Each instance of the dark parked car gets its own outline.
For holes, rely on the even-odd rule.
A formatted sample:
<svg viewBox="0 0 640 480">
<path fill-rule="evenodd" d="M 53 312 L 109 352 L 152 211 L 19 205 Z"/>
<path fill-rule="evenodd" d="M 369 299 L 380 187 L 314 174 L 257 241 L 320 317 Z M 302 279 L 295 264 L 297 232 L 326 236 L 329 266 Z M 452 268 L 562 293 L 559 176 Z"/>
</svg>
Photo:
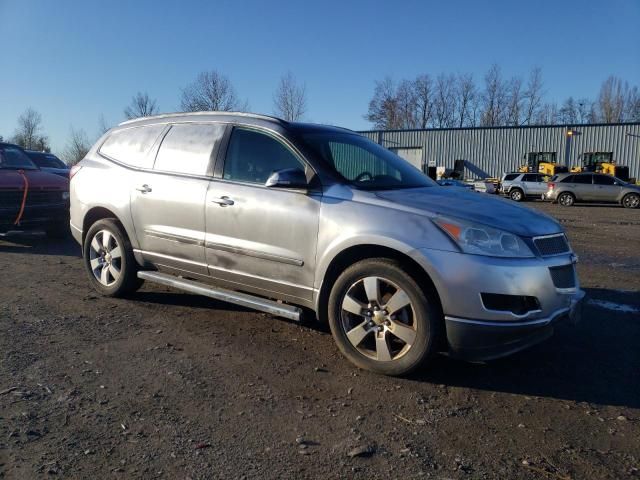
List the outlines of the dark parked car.
<svg viewBox="0 0 640 480">
<path fill-rule="evenodd" d="M 69 232 L 69 180 L 60 176 L 42 171 L 32 162 L 23 149 L 16 145 L 5 143 L 0 143 L 0 234 L 12 230 L 45 230 L 49 236 L 58 237 L 62 236 Z"/>
<path fill-rule="evenodd" d="M 595 173 L 567 173 L 554 176 L 548 184 L 548 189 L 543 198 L 564 206 L 570 206 L 577 202 L 593 202 L 618 203 L 627 208 L 638 208 L 640 204 L 640 186 L 628 183 L 610 175 Z"/>
<path fill-rule="evenodd" d="M 43 171 L 56 174 L 68 178 L 70 170 L 66 164 L 52 153 L 27 150 L 25 150 L 30 159 Z"/>
</svg>

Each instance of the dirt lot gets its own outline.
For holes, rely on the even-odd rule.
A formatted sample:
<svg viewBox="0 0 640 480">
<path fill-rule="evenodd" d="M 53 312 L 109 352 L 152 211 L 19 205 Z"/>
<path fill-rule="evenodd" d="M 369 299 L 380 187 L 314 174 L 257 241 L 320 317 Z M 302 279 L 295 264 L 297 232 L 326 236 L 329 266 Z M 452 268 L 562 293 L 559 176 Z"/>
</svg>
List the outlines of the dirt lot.
<svg viewBox="0 0 640 480">
<path fill-rule="evenodd" d="M 38 236 L 13 236 L 0 242 L 0 478 L 344 478 L 533 479 L 640 478 L 640 212 L 613 207 L 581 206 L 568 209 L 536 203 L 531 205 L 560 218 L 580 258 L 579 272 L 589 300 L 580 326 L 562 325 L 550 341 L 514 356 L 486 364 L 469 364 L 440 357 L 426 370 L 405 379 L 385 378 L 357 370 L 340 356 L 329 334 L 313 324 L 299 325 L 210 300 L 148 285 L 130 299 L 101 299 L 88 287 L 77 247 L 72 241 L 51 243 Z"/>
</svg>

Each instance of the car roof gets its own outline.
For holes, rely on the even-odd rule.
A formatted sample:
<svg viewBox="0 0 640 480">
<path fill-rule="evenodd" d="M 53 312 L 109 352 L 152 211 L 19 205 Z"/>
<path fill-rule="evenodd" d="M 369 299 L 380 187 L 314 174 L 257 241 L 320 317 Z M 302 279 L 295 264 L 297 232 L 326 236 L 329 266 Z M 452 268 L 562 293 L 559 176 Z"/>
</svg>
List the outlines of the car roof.
<svg viewBox="0 0 640 480">
<path fill-rule="evenodd" d="M 18 145 L 12 143 L 6 142 L 0 142 L 0 147 L 14 147 L 18 148 L 22 150 L 24 150 L 23 148 Z"/>
<path fill-rule="evenodd" d="M 307 133 L 317 131 L 327 131 L 356 133 L 350 130 L 334 126 L 300 122 L 290 122 L 275 116 L 244 112 L 201 111 L 203 112 L 180 112 L 163 114 L 146 117 L 142 117 L 121 122 L 117 127 L 139 126 L 156 123 L 177 122 L 210 121 L 216 121 L 247 123 L 266 126 L 280 126 L 290 130 Z"/>
</svg>

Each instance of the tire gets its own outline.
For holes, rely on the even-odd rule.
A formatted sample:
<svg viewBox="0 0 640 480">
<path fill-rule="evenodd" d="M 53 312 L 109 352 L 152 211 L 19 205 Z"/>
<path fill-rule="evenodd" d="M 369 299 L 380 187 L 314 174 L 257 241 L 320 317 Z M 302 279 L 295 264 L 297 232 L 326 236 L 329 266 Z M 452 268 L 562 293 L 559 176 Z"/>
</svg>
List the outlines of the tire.
<svg viewBox="0 0 640 480">
<path fill-rule="evenodd" d="M 96 291 L 105 296 L 118 297 L 123 296 L 136 290 L 142 285 L 143 281 L 137 277 L 138 266 L 133 255 L 133 250 L 128 238 L 119 224 L 115 219 L 102 219 L 93 224 L 89 229 L 85 238 L 83 249 L 84 264 L 91 284 Z"/>
<path fill-rule="evenodd" d="M 520 202 L 524 200 L 524 193 L 521 189 L 517 188 L 515 188 L 510 190 L 509 195 L 510 199 L 517 202 Z"/>
<path fill-rule="evenodd" d="M 633 209 L 638 208 L 640 207 L 640 195 L 633 193 L 629 193 L 624 196 L 622 200 L 622 204 L 625 208 L 629 208 Z"/>
<path fill-rule="evenodd" d="M 45 226 L 45 230 L 46 236 L 52 239 L 62 239 L 67 238 L 70 234 L 70 229 L 68 223 L 55 222 L 57 223 L 51 223 Z"/>
<path fill-rule="evenodd" d="M 564 192 L 557 196 L 557 202 L 561 205 L 567 207 L 574 205 L 575 201 L 575 197 L 572 193 L 566 192 Z"/>
<path fill-rule="evenodd" d="M 406 374 L 424 364 L 436 353 L 443 335 L 443 320 L 435 292 L 427 294 L 397 261 L 379 258 L 360 261 L 345 270 L 336 280 L 329 296 L 328 314 L 330 330 L 341 353 L 359 368 L 381 374 L 394 376 Z"/>
</svg>

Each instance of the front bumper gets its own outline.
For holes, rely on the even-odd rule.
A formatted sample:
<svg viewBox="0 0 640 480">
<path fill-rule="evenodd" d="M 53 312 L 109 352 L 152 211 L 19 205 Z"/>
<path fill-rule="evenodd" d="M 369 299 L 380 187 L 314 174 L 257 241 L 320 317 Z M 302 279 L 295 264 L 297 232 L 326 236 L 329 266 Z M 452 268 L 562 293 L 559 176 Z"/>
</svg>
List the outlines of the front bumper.
<svg viewBox="0 0 640 480">
<path fill-rule="evenodd" d="M 69 208 L 68 203 L 58 203 L 60 204 L 38 205 L 26 205 L 19 225 L 13 225 L 19 211 L 19 208 L 0 208 L 0 231 L 17 230 L 36 230 L 41 229 L 49 225 L 59 223 L 67 223 L 69 218 Z"/>
<path fill-rule="evenodd" d="M 439 295 L 445 320 L 448 345 L 451 354 L 471 360 L 485 360 L 510 354 L 543 340 L 553 334 L 553 325 L 568 318 L 576 321 L 580 316 L 581 304 L 584 293 L 580 288 L 574 265 L 578 258 L 572 253 L 543 257 L 535 257 L 518 259 L 489 257 L 429 249 L 420 249 L 414 257 L 426 270 L 433 282 Z M 491 305 L 485 302 L 485 295 L 502 296 L 509 299 L 535 298 L 537 308 L 531 308 L 530 303 L 524 312 L 502 304 Z M 565 277 L 560 282 L 557 275 L 559 271 L 566 273 L 573 272 L 573 278 Z"/>
<path fill-rule="evenodd" d="M 555 324 L 567 321 L 575 325 L 580 321 L 582 314 L 582 307 L 585 294 L 583 290 L 577 290 L 571 297 L 569 307 L 557 311 L 548 317 L 516 322 L 495 322 L 483 320 L 474 320 L 449 316 L 445 316 L 446 330 L 450 355 L 472 361 L 484 361 L 506 356 L 529 347 L 550 337 L 553 333 Z"/>
</svg>

